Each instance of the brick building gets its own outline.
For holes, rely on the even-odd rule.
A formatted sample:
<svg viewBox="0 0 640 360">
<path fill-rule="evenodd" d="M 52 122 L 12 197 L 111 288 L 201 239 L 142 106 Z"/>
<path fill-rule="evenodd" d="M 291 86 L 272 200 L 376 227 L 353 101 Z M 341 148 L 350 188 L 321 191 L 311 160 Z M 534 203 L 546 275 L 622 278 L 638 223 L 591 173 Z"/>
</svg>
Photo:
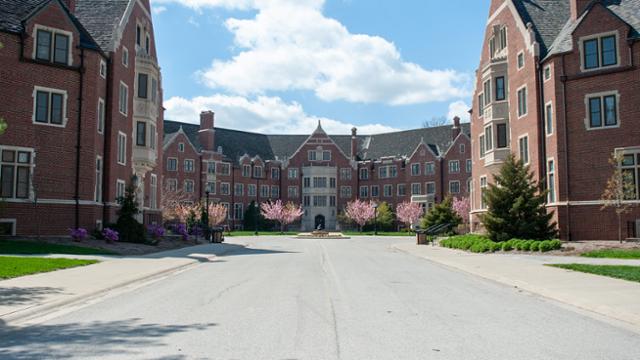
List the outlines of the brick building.
<svg viewBox="0 0 640 360">
<path fill-rule="evenodd" d="M 126 184 L 135 184 L 138 202 L 144 211 L 139 220 L 149 222 L 159 221 L 160 169 L 155 165 L 162 156 L 162 149 L 158 142 L 158 134 L 163 132 L 161 77 L 157 61 L 149 0 L 0 0 L 0 94 L 0 115 L 9 125 L 7 132 L 0 136 L 0 196 L 5 204 L 0 211 L 0 234 L 35 235 L 62 235 L 68 233 L 68 228 L 83 227 L 92 230 L 115 220 L 118 196 L 123 195 Z"/>
<path fill-rule="evenodd" d="M 212 202 L 224 204 L 229 210 L 228 225 L 233 228 L 241 227 L 245 209 L 253 202 L 257 203 L 277 199 L 301 204 L 305 211 L 301 226 L 303 230 L 315 229 L 320 223 L 328 229 L 338 229 L 337 215 L 351 201 L 357 198 L 389 203 L 392 207 L 404 201 L 415 201 L 429 207 L 449 194 L 456 196 L 467 196 L 471 173 L 469 124 L 461 124 L 458 118 L 454 119 L 454 125 L 374 135 L 358 135 L 355 127 L 350 135 L 327 135 L 320 125 L 309 135 L 268 135 L 217 128 L 213 112 L 202 112 L 199 125 L 164 120 L 163 166 L 165 190 L 171 192 L 181 191 L 188 201 L 195 202 L 203 200 L 207 191 Z"/>
<path fill-rule="evenodd" d="M 612 170 L 608 160 L 614 151 L 624 154 L 624 170 L 636 187 L 636 193 L 627 201 L 639 204 L 640 130 L 640 56 L 639 29 L 640 2 L 631 0 L 590 1 L 586 0 L 492 0 L 477 78 L 471 125 L 471 141 L 473 149 L 472 228 L 480 230 L 478 215 L 486 210 L 481 194 L 508 154 L 512 153 L 529 164 L 537 179 L 549 191 L 547 208 L 554 212 L 562 239 L 576 240 L 617 239 L 617 221 L 613 210 L 600 211 L 603 204 L 600 198 Z M 624 218 L 629 237 L 633 235 L 640 222 L 640 209 L 636 208 Z"/>
</svg>

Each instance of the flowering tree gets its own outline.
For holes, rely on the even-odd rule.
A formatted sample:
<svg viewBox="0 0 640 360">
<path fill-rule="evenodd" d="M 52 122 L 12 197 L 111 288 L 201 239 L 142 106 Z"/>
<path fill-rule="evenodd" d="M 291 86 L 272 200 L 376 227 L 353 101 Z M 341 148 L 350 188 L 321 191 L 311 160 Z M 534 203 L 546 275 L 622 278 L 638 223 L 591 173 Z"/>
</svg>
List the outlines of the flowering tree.
<svg viewBox="0 0 640 360">
<path fill-rule="evenodd" d="M 269 220 L 277 221 L 280 225 L 282 234 L 284 231 L 284 227 L 298 220 L 304 213 L 300 207 L 290 202 L 284 205 L 280 199 L 274 202 L 265 202 L 260 205 L 262 215 Z"/>
<path fill-rule="evenodd" d="M 401 222 L 406 224 L 410 229 L 412 225 L 417 223 L 420 218 L 423 214 L 423 210 L 422 206 L 418 203 L 407 202 L 403 202 L 397 206 L 396 213 L 397 217 Z"/>
<path fill-rule="evenodd" d="M 452 207 L 455 212 L 462 218 L 463 222 L 463 223 L 467 224 L 469 222 L 470 208 L 470 201 L 468 197 L 464 197 L 460 198 L 454 198 Z"/>
<path fill-rule="evenodd" d="M 167 186 L 163 188 L 161 200 L 161 204 L 163 219 L 166 222 L 175 220 L 179 218 L 181 222 L 185 220 L 180 218 L 179 212 L 182 211 L 183 204 L 188 200 L 188 196 L 181 190 L 173 191 Z"/>
<path fill-rule="evenodd" d="M 220 204 L 209 204 L 208 214 L 209 224 L 211 226 L 217 226 L 223 223 L 227 219 L 227 215 L 228 211 L 226 207 Z"/>
<path fill-rule="evenodd" d="M 348 203 L 345 210 L 345 215 L 359 226 L 359 231 L 362 231 L 362 227 L 375 216 L 375 209 L 372 203 L 357 199 L 353 201 Z"/>
<path fill-rule="evenodd" d="M 634 172 L 625 172 L 621 167 L 624 163 L 625 158 L 623 154 L 619 153 L 614 153 L 609 161 L 613 168 L 613 173 L 607 182 L 602 197 L 604 204 L 601 209 L 614 208 L 618 221 L 618 239 L 622 244 L 622 215 L 630 211 L 633 204 L 627 201 L 636 197 L 635 183 L 633 178 Z"/>
</svg>

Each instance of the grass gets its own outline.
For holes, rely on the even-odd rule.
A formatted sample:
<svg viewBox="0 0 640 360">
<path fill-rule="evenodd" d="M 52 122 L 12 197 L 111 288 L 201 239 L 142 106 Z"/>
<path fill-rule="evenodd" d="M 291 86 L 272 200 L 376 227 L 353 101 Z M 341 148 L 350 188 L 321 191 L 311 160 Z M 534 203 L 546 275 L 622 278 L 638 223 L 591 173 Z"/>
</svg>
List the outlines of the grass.
<svg viewBox="0 0 640 360">
<path fill-rule="evenodd" d="M 99 262 L 94 260 L 62 259 L 36 258 L 12 257 L 0 257 L 0 279 L 8 279 L 33 274 L 53 271 L 63 269 L 89 265 Z"/>
<path fill-rule="evenodd" d="M 365 231 L 361 232 L 353 231 L 346 231 L 342 234 L 349 236 L 415 236 L 415 233 L 409 232 L 388 232 L 378 231 L 378 235 L 375 235 L 374 231 Z"/>
<path fill-rule="evenodd" d="M 570 270 L 616 278 L 636 282 L 640 282 L 640 266 L 618 265 L 599 265 L 577 264 L 551 264 L 547 266 L 550 266 Z"/>
<path fill-rule="evenodd" d="M 300 232 L 289 232 L 285 231 L 283 235 L 280 231 L 259 231 L 257 236 L 289 236 L 296 235 Z M 242 236 L 255 236 L 255 231 L 234 231 L 229 234 L 225 232 L 224 235 L 227 236 L 235 237 Z"/>
<path fill-rule="evenodd" d="M 23 255 L 59 254 L 80 255 L 117 255 L 117 253 L 111 251 L 86 247 L 67 245 L 51 244 L 43 242 L 14 241 L 10 240 L 0 240 L 0 254 Z"/>
<path fill-rule="evenodd" d="M 605 249 L 601 250 L 596 250 L 581 254 L 581 256 L 585 257 L 594 258 L 602 258 L 625 259 L 640 259 L 640 249 Z"/>
</svg>

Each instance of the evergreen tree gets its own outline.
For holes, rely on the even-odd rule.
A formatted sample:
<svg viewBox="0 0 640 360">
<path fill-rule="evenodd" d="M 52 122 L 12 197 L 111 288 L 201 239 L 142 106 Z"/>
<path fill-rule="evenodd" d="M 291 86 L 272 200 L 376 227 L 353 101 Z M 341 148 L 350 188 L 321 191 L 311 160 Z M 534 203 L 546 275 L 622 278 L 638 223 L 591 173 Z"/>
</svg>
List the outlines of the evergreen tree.
<svg viewBox="0 0 640 360">
<path fill-rule="evenodd" d="M 125 190 L 125 195 L 117 199 L 118 202 L 121 206 L 117 213 L 118 215 L 118 219 L 115 227 L 119 233 L 119 240 L 124 242 L 141 243 L 146 243 L 146 234 L 144 225 L 138 222 L 135 217 L 140 213 L 137 202 L 135 200 L 135 190 L 132 185 L 128 185 Z"/>
<path fill-rule="evenodd" d="M 243 222 L 244 230 L 251 231 L 256 230 L 256 217 L 258 222 L 257 227 L 259 231 L 270 231 L 274 229 L 276 225 L 276 222 L 266 219 L 261 213 L 259 208 L 253 200 L 245 211 L 244 218 Z"/>
<path fill-rule="evenodd" d="M 490 238 L 495 241 L 504 241 L 516 238 L 523 239 L 540 240 L 553 239 L 556 235 L 556 224 L 551 222 L 553 213 L 547 212 L 545 206 L 547 193 L 533 179 L 533 175 L 521 160 L 517 160 L 511 154 L 494 178 L 494 182 L 490 184 L 483 196 L 489 210 L 481 216 L 481 220 Z"/>
<path fill-rule="evenodd" d="M 446 224 L 450 224 L 452 229 L 458 226 L 462 222 L 462 218 L 454 211 L 453 206 L 453 201 L 452 197 L 448 196 L 440 203 L 435 205 L 423 218 L 421 222 L 421 226 L 423 229 L 427 229 L 432 226 Z"/>
<path fill-rule="evenodd" d="M 376 228 L 376 224 L 374 224 L 374 221 L 377 221 L 377 229 L 380 231 L 393 231 L 393 228 L 395 220 L 395 215 L 387 202 L 382 202 L 378 204 L 377 213 L 376 217 L 372 218 L 363 228 L 364 231 L 371 231 Z"/>
</svg>

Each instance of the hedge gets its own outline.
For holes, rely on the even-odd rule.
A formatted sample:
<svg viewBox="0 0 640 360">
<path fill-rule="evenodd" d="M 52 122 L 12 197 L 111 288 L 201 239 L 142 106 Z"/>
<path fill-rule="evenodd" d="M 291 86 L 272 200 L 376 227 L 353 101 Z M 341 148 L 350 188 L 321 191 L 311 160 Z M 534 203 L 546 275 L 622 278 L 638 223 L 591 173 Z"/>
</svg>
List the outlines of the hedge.
<svg viewBox="0 0 640 360">
<path fill-rule="evenodd" d="M 450 237 L 440 241 L 440 246 L 448 248 L 457 249 L 479 253 L 502 251 L 506 252 L 514 250 L 529 252 L 547 252 L 553 250 L 561 249 L 562 244 L 560 240 L 543 240 L 545 241 L 535 240 L 513 239 L 503 242 L 495 242 L 481 235 L 461 235 Z"/>
</svg>

